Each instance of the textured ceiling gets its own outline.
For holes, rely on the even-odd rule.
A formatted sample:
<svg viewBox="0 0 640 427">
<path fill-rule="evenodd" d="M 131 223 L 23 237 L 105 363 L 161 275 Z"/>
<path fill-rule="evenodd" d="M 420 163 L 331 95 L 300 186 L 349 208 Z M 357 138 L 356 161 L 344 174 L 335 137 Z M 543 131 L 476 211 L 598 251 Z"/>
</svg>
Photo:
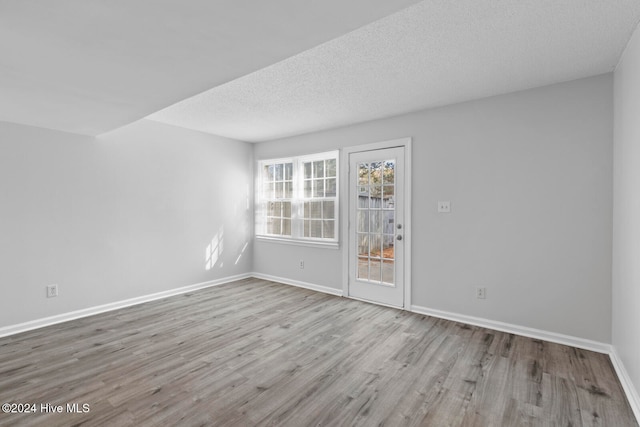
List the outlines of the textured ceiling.
<svg viewBox="0 0 640 427">
<path fill-rule="evenodd" d="M 605 73 L 613 70 L 640 17 L 640 0 L 425 0 L 408 8 L 294 56 L 185 100 L 149 116 L 154 120 L 242 140 L 256 142 L 324 129 L 363 121 Z"/>
<path fill-rule="evenodd" d="M 0 5 L 0 120 L 84 134 L 95 135 L 129 123 L 176 102 L 255 71 L 344 34 L 412 4 L 418 0 L 324 0 L 320 1 L 276 0 L 1 0 Z"/>
</svg>

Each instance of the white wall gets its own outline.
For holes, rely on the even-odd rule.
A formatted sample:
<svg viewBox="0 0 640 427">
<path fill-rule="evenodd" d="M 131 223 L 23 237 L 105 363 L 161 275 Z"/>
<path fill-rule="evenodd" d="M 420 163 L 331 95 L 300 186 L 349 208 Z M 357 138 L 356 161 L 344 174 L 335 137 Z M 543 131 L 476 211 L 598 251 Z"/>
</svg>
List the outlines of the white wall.
<svg viewBox="0 0 640 427">
<path fill-rule="evenodd" d="M 303 154 L 409 136 L 413 138 L 413 301 L 413 305 L 495 320 L 610 343 L 611 335 L 612 158 L 612 74 L 590 78 L 396 117 L 298 137 L 257 144 L 254 151 L 255 160 L 295 154 Z M 341 289 L 342 250 L 312 249 L 257 240 L 254 247 L 254 272 Z M 451 200 L 453 213 L 439 216 L 435 209 L 437 200 Z M 473 290 L 476 285 L 487 286 L 487 300 L 475 300 Z M 305 258 L 305 270 L 297 268 L 299 258 Z"/>
<path fill-rule="evenodd" d="M 252 220 L 247 200 L 252 190 L 252 146 L 248 144 L 143 120 L 96 139 L 20 125 L 0 123 L 0 269 L 0 283 L 4 297 L 0 299 L 0 327 L 16 324 L 251 271 L 251 247 L 240 256 L 243 245 L 250 241 Z M 205 249 L 222 227 L 224 234 L 223 252 L 212 269 L 206 270 Z M 45 285 L 59 284 L 60 297 L 45 299 Z"/>
<path fill-rule="evenodd" d="M 640 30 L 636 29 L 615 72 L 614 99 L 614 196 L 613 249 L 613 344 L 636 390 L 640 392 Z"/>
</svg>

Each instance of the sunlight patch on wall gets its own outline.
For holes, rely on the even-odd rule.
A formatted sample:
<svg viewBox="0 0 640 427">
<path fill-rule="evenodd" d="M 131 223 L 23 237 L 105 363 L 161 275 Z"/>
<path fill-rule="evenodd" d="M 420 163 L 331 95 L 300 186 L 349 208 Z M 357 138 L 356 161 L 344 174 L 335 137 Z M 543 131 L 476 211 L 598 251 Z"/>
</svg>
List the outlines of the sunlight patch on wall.
<svg viewBox="0 0 640 427">
<path fill-rule="evenodd" d="M 212 269 L 218 262 L 223 252 L 224 228 L 221 226 L 216 234 L 212 239 L 210 244 L 206 247 L 205 256 L 205 269 L 208 271 Z M 219 265 L 222 266 L 222 263 Z"/>
<path fill-rule="evenodd" d="M 242 257 L 244 253 L 248 246 L 248 242 L 245 242 L 245 243 L 240 252 L 234 264 L 235 265 L 237 265 Z"/>
</svg>

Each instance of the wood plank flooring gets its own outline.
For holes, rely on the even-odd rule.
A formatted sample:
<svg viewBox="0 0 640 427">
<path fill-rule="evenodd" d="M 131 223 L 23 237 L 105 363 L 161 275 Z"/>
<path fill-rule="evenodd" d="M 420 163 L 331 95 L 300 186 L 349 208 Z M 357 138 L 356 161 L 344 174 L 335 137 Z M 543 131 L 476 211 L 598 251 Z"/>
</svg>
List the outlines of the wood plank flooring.
<svg viewBox="0 0 640 427">
<path fill-rule="evenodd" d="M 439 426 L 637 426 L 607 355 L 355 301 L 256 279 L 249 279 L 110 312 L 0 339 L 0 403 L 37 403 L 38 414 L 0 414 L 0 426 L 158 426 Z M 63 413 L 42 413 L 41 404 L 63 405 Z M 74 413 L 67 413 L 66 403 L 79 405 Z M 82 413 L 82 404 L 88 404 L 89 412 Z"/>
</svg>

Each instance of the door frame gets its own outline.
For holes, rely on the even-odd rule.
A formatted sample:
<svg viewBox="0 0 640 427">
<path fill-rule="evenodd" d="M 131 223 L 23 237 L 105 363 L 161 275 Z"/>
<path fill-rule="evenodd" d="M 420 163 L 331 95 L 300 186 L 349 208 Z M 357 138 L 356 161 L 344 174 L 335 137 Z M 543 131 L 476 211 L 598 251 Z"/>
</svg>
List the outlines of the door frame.
<svg viewBox="0 0 640 427">
<path fill-rule="evenodd" d="M 342 185 L 341 194 L 345 195 L 342 200 L 347 202 L 340 205 L 340 220 L 343 225 L 341 231 L 341 237 L 343 253 L 343 296 L 352 298 L 349 294 L 349 271 L 350 267 L 349 250 L 350 243 L 349 238 L 350 225 L 349 211 L 351 200 L 351 189 L 349 183 L 350 155 L 353 153 L 400 147 L 404 147 L 404 190 L 405 194 L 404 201 L 404 212 L 405 212 L 403 237 L 404 241 L 404 298 L 402 310 L 411 310 L 411 243 L 412 225 L 411 221 L 412 191 L 411 183 L 412 179 L 411 166 L 412 152 L 412 137 L 402 138 L 342 148 L 340 164 L 344 166 L 340 169 L 340 178 Z"/>
</svg>

